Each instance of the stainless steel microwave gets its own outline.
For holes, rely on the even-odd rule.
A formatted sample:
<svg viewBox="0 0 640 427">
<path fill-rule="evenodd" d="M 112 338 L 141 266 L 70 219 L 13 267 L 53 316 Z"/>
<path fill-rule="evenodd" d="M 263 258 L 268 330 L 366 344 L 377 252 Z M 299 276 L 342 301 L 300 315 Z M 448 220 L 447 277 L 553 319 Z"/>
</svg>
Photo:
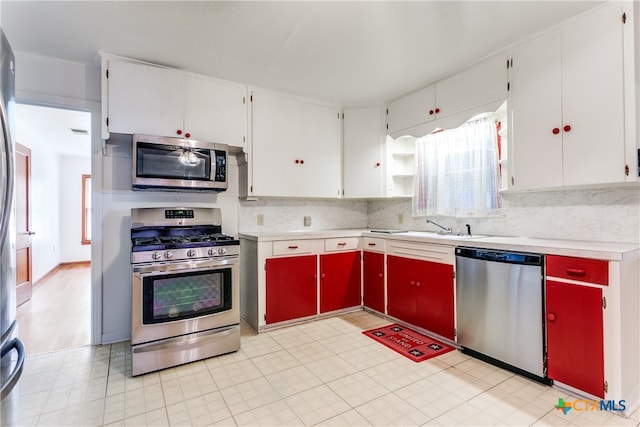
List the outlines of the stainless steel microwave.
<svg viewBox="0 0 640 427">
<path fill-rule="evenodd" d="M 227 145 L 187 139 L 164 137 L 139 134 L 133 134 L 133 151 L 132 184 L 134 189 L 144 189 L 190 191 L 225 191 L 228 185 L 227 180 L 227 159 L 228 149 Z"/>
</svg>

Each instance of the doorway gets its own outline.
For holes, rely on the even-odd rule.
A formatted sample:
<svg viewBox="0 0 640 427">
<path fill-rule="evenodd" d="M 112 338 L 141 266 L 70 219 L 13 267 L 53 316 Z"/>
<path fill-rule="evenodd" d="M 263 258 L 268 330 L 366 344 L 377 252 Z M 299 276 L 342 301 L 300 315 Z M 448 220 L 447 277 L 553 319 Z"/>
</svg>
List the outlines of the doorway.
<svg viewBox="0 0 640 427">
<path fill-rule="evenodd" d="M 16 143 L 16 159 L 26 164 L 22 152 L 29 151 L 28 174 L 16 167 L 16 199 L 20 195 L 19 188 L 27 188 L 25 202 L 16 207 L 16 235 L 24 234 L 25 243 L 29 243 L 28 260 L 31 266 L 28 277 L 32 287 L 31 297 L 18 306 L 17 315 L 20 336 L 29 355 L 91 344 L 91 187 L 91 112 L 27 104 L 16 104 L 14 112 L 14 139 Z M 21 205 L 27 211 L 21 214 Z M 22 223 L 18 215 L 26 218 Z"/>
</svg>

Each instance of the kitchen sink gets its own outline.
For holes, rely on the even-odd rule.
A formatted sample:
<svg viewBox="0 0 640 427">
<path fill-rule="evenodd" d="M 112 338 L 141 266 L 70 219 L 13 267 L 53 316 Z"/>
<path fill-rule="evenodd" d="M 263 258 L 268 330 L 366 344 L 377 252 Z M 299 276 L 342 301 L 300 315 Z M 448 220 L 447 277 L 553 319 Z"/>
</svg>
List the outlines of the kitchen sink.
<svg viewBox="0 0 640 427">
<path fill-rule="evenodd" d="M 452 240 L 457 240 L 479 238 L 486 237 L 488 236 L 479 235 L 471 234 L 473 235 L 461 234 L 446 234 L 434 232 L 418 231 L 409 231 L 407 235 L 413 235 L 413 236 L 429 238 L 435 239 Z"/>
</svg>

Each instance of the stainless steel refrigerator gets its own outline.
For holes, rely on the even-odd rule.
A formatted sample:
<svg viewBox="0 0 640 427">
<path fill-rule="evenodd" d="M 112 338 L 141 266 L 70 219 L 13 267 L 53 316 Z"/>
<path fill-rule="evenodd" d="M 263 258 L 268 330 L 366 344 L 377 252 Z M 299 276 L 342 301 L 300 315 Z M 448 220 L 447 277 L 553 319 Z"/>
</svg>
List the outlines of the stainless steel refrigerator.
<svg viewBox="0 0 640 427">
<path fill-rule="evenodd" d="M 21 375 L 25 356 L 25 349 L 18 337 L 18 330 L 16 316 L 15 226 L 14 217 L 14 143 L 11 137 L 10 115 L 15 103 L 15 57 L 3 30 L 1 32 L 0 55 L 1 113 L 2 137 L 0 143 L 0 207 L 0 307 L 1 355 L 0 360 L 1 400 L 8 396 Z"/>
</svg>

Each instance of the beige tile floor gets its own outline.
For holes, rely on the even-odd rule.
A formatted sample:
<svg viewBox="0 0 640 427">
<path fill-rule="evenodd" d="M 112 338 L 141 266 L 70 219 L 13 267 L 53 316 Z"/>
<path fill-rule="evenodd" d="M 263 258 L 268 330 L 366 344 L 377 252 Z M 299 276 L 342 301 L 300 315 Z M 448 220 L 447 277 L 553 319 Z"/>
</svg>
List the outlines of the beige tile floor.
<svg viewBox="0 0 640 427">
<path fill-rule="evenodd" d="M 23 376 L 17 388 L 2 403 L 2 425 L 37 426 L 96 425 L 198 425 L 278 426 L 285 425 L 370 426 L 395 426 L 446 425 L 457 426 L 528 425 L 543 426 L 604 425 L 639 426 L 640 420 L 638 410 L 628 419 L 613 413 L 596 411 L 571 411 L 566 415 L 553 408 L 560 397 L 570 400 L 576 398 L 556 389 L 541 385 L 455 351 L 421 363 L 415 363 L 364 336 L 361 331 L 391 322 L 363 311 L 257 334 L 243 327 L 242 349 L 237 352 L 133 378 L 130 374 L 130 355 L 127 343 L 93 347 L 88 346 L 28 357 Z"/>
</svg>

